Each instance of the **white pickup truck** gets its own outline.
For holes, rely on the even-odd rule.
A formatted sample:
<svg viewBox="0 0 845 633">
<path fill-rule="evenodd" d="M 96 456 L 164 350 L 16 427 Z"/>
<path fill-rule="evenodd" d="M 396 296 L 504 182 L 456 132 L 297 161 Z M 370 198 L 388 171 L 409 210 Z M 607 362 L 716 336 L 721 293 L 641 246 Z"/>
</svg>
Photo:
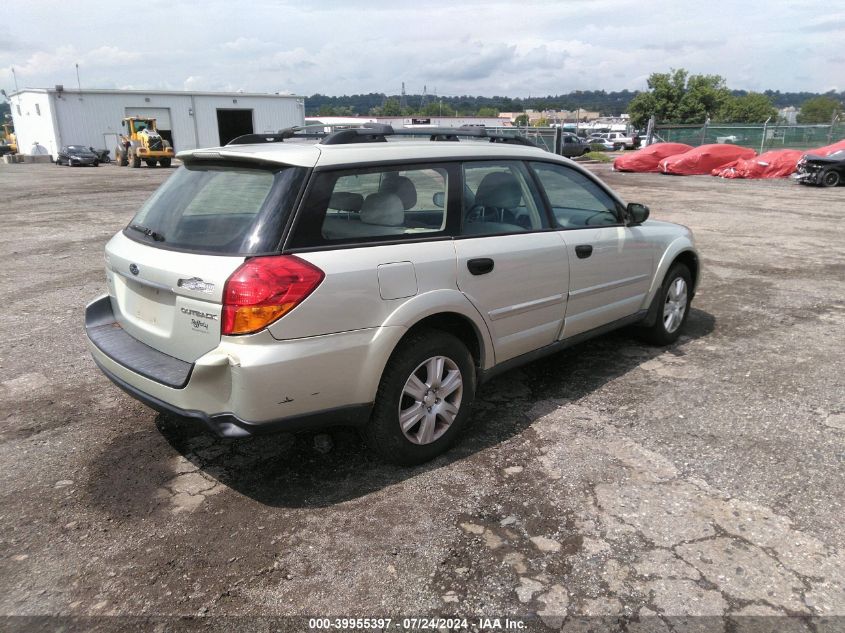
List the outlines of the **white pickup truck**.
<svg viewBox="0 0 845 633">
<path fill-rule="evenodd" d="M 615 148 L 622 149 L 631 149 L 635 148 L 635 140 L 632 136 L 619 132 L 609 132 L 601 134 L 601 136 L 613 144 Z"/>
</svg>

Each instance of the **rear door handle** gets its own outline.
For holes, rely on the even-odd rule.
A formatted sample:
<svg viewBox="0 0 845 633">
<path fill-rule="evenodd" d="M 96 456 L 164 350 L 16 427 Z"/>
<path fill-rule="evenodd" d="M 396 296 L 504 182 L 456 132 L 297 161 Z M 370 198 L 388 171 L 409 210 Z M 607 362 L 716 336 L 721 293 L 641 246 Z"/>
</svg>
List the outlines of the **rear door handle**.
<svg viewBox="0 0 845 633">
<path fill-rule="evenodd" d="M 490 258 L 478 258 L 476 259 L 471 259 L 467 261 L 467 267 L 470 273 L 474 275 L 482 275 L 491 272 L 494 268 L 494 260 Z"/>
<path fill-rule="evenodd" d="M 581 259 L 589 258 L 593 251 L 592 245 L 577 245 L 575 249 L 576 256 Z"/>
</svg>

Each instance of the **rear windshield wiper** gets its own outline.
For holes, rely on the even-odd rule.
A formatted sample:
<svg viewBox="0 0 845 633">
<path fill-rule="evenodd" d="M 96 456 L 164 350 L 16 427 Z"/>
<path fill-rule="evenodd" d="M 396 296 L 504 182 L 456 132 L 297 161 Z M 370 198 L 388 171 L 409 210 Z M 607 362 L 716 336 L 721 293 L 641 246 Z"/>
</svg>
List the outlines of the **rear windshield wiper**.
<svg viewBox="0 0 845 633">
<path fill-rule="evenodd" d="M 156 241 L 160 242 L 164 242 L 165 238 L 163 234 L 157 232 L 149 228 L 143 226 L 139 224 L 130 224 L 128 228 L 140 232 Z"/>
</svg>

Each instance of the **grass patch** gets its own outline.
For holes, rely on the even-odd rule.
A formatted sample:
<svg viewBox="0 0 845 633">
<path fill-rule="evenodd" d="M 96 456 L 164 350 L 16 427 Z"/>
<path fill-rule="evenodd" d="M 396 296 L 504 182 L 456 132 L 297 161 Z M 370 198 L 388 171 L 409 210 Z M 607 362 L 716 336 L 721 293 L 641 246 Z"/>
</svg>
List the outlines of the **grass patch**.
<svg viewBox="0 0 845 633">
<path fill-rule="evenodd" d="M 583 155 L 583 159 L 588 160 L 592 160 L 604 163 L 613 161 L 613 158 L 607 154 L 603 152 L 595 151 L 591 151 Z"/>
</svg>

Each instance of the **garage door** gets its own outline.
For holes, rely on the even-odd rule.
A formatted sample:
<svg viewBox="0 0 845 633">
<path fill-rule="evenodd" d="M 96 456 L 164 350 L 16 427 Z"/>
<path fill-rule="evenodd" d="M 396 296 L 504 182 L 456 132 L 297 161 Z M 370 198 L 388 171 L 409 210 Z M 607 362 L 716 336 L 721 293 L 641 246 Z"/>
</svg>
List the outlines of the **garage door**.
<svg viewBox="0 0 845 633">
<path fill-rule="evenodd" d="M 133 116 L 149 118 L 156 118 L 158 129 L 172 130 L 169 108 L 132 107 L 125 107 L 126 116 Z"/>
</svg>

